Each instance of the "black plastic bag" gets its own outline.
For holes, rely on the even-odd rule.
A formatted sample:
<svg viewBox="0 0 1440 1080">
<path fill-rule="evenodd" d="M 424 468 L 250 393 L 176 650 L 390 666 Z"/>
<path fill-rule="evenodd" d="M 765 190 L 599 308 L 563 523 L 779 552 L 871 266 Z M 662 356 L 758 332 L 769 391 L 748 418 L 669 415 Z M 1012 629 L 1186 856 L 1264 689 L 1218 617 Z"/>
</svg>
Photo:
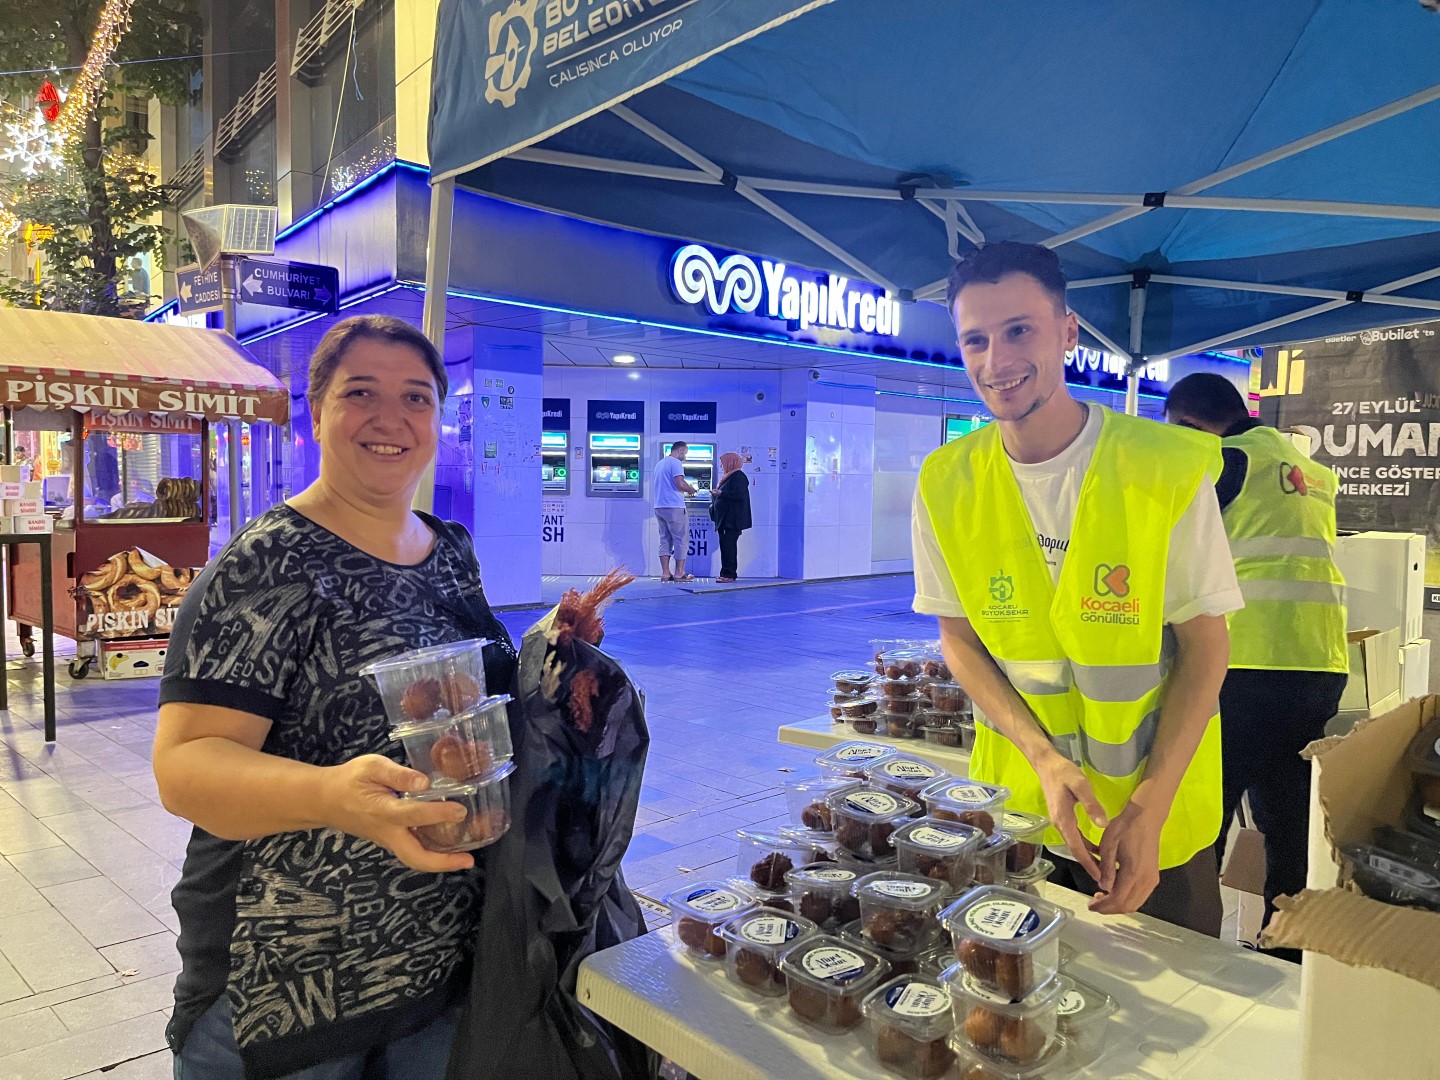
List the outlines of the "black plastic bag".
<svg viewBox="0 0 1440 1080">
<path fill-rule="evenodd" d="M 645 933 L 644 917 L 621 875 L 621 862 L 632 835 L 649 738 L 641 695 L 617 662 L 592 644 L 559 631 L 555 608 L 527 632 L 521 645 L 518 698 L 510 715 L 517 767 L 510 780 L 512 829 L 496 844 L 482 852 L 486 884 L 468 1005 L 454 1041 L 447 1080 L 647 1080 L 655 1075 L 659 1060 L 650 1050 L 585 1009 L 575 997 L 577 970 L 585 956 Z"/>
</svg>

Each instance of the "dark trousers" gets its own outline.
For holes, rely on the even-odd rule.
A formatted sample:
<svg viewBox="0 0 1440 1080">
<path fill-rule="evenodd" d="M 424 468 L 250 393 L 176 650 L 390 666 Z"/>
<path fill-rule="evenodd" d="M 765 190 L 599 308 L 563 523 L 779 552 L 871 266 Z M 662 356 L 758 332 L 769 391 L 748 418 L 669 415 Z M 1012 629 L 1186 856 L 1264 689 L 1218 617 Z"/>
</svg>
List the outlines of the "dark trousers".
<svg viewBox="0 0 1440 1080">
<path fill-rule="evenodd" d="M 1223 911 L 1219 886 L 1218 866 L 1213 849 L 1207 847 L 1199 852 L 1186 864 L 1161 871 L 1159 883 L 1140 909 L 1142 914 L 1216 938 L 1220 935 Z M 1098 884 L 1077 862 L 1051 854 L 1057 868 L 1049 880 L 1053 883 L 1092 896 L 1098 891 Z"/>
<path fill-rule="evenodd" d="M 1306 886 L 1311 766 L 1298 755 L 1307 744 L 1323 736 L 1326 722 L 1336 714 L 1348 675 L 1340 673 L 1230 669 L 1220 695 L 1223 777 L 1223 819 L 1216 854 L 1223 859 L 1226 835 L 1242 797 L 1247 792 L 1255 826 L 1264 834 L 1266 873 L 1264 893 L 1266 923 L 1273 913 L 1276 896 L 1296 894 Z"/>
<path fill-rule="evenodd" d="M 720 568 L 719 577 L 737 578 L 738 556 L 738 541 L 742 530 L 723 528 L 718 528 L 717 532 L 720 551 Z"/>
</svg>

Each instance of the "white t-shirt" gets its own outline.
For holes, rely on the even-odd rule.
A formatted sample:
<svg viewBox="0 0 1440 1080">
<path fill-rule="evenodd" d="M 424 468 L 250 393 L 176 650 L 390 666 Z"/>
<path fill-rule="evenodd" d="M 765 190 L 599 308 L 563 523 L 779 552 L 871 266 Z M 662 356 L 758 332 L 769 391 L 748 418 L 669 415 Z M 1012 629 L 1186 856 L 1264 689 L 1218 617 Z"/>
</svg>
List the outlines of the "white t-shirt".
<svg viewBox="0 0 1440 1080">
<path fill-rule="evenodd" d="M 1212 479 L 1207 475 L 1199 491 L 1172 531 L 1167 563 L 1164 609 L 1165 623 L 1180 624 L 1202 615 L 1221 615 L 1244 607 Z M 1080 435 L 1055 458 L 1035 464 L 1010 463 L 1054 581 L 1058 580 L 1070 537 L 1082 482 L 1100 437 L 1102 420 L 1101 407 L 1090 402 L 1089 415 Z M 912 533 L 915 585 L 914 612 L 962 619 L 966 614 L 917 488 L 912 507 Z"/>
<path fill-rule="evenodd" d="M 677 458 L 667 454 L 659 463 L 655 472 L 654 507 L 658 509 L 663 508 L 685 508 L 685 493 L 675 486 L 675 479 L 683 477 L 683 463 Z"/>
</svg>

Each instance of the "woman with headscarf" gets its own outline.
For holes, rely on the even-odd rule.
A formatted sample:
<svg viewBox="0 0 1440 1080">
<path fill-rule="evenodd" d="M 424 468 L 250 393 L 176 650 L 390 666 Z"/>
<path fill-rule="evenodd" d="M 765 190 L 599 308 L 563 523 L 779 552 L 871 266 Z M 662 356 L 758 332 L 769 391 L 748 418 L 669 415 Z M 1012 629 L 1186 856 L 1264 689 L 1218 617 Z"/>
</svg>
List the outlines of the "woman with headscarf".
<svg viewBox="0 0 1440 1080">
<path fill-rule="evenodd" d="M 712 496 L 711 518 L 716 525 L 721 555 L 721 570 L 716 582 L 727 583 L 736 581 L 738 568 L 738 541 L 741 533 L 752 526 L 748 476 L 743 472 L 743 462 L 739 454 L 731 452 L 721 455 L 722 476 Z"/>
</svg>

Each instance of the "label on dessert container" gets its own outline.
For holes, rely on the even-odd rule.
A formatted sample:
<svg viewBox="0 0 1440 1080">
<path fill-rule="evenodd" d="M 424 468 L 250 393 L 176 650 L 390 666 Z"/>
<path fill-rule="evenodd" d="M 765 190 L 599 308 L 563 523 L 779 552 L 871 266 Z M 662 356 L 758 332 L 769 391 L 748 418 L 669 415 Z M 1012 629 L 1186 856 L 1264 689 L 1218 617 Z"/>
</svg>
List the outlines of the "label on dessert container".
<svg viewBox="0 0 1440 1080">
<path fill-rule="evenodd" d="M 1011 999 L 984 985 L 976 979 L 974 975 L 967 971 L 963 976 L 962 985 L 966 993 L 983 1000 L 999 1004 L 1008 1005 L 1012 1004 Z"/>
<path fill-rule="evenodd" d="M 916 899 L 930 896 L 938 890 L 939 886 L 935 884 L 897 880 L 873 882 L 869 887 L 869 891 L 887 896 L 904 899 Z"/>
<path fill-rule="evenodd" d="M 993 801 L 994 793 L 986 788 L 971 784 L 961 784 L 948 787 L 942 794 L 943 798 L 960 803 L 987 803 Z"/>
<path fill-rule="evenodd" d="M 882 772 L 893 778 L 909 780 L 916 779 L 931 779 L 943 775 L 943 771 L 936 767 L 924 762 L 903 760 L 899 760 L 884 763 L 881 767 Z"/>
<path fill-rule="evenodd" d="M 850 882 L 855 880 L 856 876 L 854 872 L 838 868 L 832 869 L 823 869 L 805 872 L 801 877 L 801 881 L 844 882 Z"/>
<path fill-rule="evenodd" d="M 778 916 L 766 916 L 747 920 L 740 928 L 741 936 L 750 941 L 765 945 L 776 945 L 781 944 L 798 936 L 800 927 L 790 919 Z"/>
<path fill-rule="evenodd" d="M 1032 907 L 1019 901 L 1004 899 L 989 899 L 976 904 L 964 913 L 964 923 L 974 932 L 993 939 L 1006 940 L 1022 937 L 1034 931 L 1039 926 L 1039 917 Z"/>
<path fill-rule="evenodd" d="M 893 815 L 899 812 L 901 804 L 895 796 L 883 792 L 863 791 L 847 795 L 844 801 L 847 807 L 875 816 Z"/>
<path fill-rule="evenodd" d="M 836 760 L 848 762 L 870 760 L 890 752 L 889 748 L 874 744 L 864 744 L 843 747 L 836 751 L 834 756 Z"/>
<path fill-rule="evenodd" d="M 862 957 L 852 951 L 839 947 L 825 946 L 813 949 L 804 956 L 801 964 L 807 972 L 820 979 L 841 979 L 865 970 L 866 965 Z"/>
<path fill-rule="evenodd" d="M 1065 993 L 1060 1000 L 1057 1009 L 1058 1015 L 1069 1016 L 1082 1012 L 1086 1005 L 1086 999 L 1080 992 L 1073 990 Z"/>
<path fill-rule="evenodd" d="M 1031 815 L 1015 812 L 1006 812 L 1002 818 L 1002 828 L 1013 833 L 1021 833 L 1032 831 L 1038 826 L 1042 824 L 1041 820 Z"/>
<path fill-rule="evenodd" d="M 893 1012 L 902 1016 L 926 1019 L 944 1014 L 949 1008 L 948 996 L 942 989 L 923 983 L 916 982 L 899 984 L 890 988 L 885 995 L 886 1003 Z"/>
<path fill-rule="evenodd" d="M 938 850 L 953 850 L 961 848 L 970 842 L 971 835 L 946 831 L 927 826 L 913 830 L 907 838 L 915 844 Z"/>
<path fill-rule="evenodd" d="M 703 888 L 686 895 L 685 900 L 695 911 L 710 914 L 715 914 L 737 910 L 743 906 L 745 902 L 738 894 L 727 890 L 710 888 Z"/>
</svg>

